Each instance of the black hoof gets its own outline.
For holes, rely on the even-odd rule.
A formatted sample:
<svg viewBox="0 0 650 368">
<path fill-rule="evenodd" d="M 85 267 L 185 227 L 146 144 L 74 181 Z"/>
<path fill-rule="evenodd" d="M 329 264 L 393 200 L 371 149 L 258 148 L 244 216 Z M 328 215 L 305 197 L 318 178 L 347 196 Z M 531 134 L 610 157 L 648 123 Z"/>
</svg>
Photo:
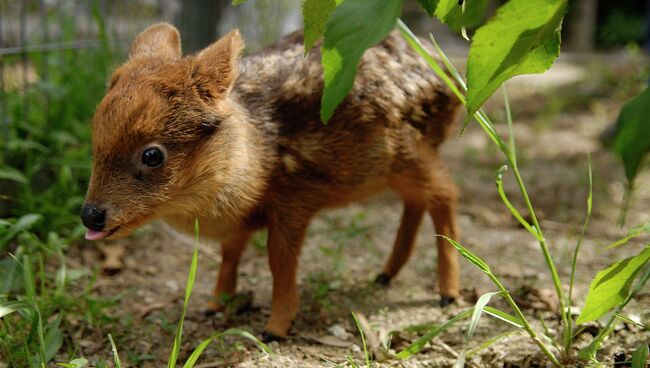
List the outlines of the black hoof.
<svg viewBox="0 0 650 368">
<path fill-rule="evenodd" d="M 374 282 L 376 285 L 387 286 L 390 284 L 391 278 L 391 277 L 386 274 L 382 272 L 375 278 Z"/>
<path fill-rule="evenodd" d="M 208 317 L 214 316 L 217 312 L 217 311 L 212 309 L 206 308 L 207 309 L 203 309 L 202 312 L 203 316 Z"/>
<path fill-rule="evenodd" d="M 441 296 L 440 305 L 441 308 L 443 308 L 455 302 L 455 297 Z"/>
<path fill-rule="evenodd" d="M 274 341 L 280 341 L 284 340 L 284 337 L 278 336 L 273 333 L 266 331 L 265 330 L 262 334 L 262 342 L 267 343 Z"/>
</svg>

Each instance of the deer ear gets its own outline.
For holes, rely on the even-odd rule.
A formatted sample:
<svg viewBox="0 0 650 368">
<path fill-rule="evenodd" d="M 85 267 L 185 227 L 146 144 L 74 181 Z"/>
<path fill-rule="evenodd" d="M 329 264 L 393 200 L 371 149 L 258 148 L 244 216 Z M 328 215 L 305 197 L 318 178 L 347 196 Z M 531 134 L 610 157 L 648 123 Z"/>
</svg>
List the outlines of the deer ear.
<svg viewBox="0 0 650 368">
<path fill-rule="evenodd" d="M 167 23 L 160 23 L 150 26 L 139 34 L 134 41 L 131 47 L 130 56 L 131 59 L 141 57 L 151 57 L 162 58 L 170 60 L 175 60 L 181 58 L 181 51 L 180 36 L 178 30 L 173 26 Z"/>
<path fill-rule="evenodd" d="M 245 42 L 242 37 L 238 29 L 234 29 L 219 40 L 200 51 L 195 60 L 195 69 L 193 73 L 194 84 L 198 90 L 201 97 L 208 100 L 218 97 L 223 97 L 228 93 L 237 77 L 239 69 L 238 67 L 239 57 L 245 46 Z"/>
</svg>

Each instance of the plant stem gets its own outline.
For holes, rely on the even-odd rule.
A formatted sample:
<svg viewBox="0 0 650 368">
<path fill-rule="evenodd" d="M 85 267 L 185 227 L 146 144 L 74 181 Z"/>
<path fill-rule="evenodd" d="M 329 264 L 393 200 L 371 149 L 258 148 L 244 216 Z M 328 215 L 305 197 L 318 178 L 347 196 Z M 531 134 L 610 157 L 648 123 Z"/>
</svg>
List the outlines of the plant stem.
<svg viewBox="0 0 650 368">
<path fill-rule="evenodd" d="M 487 273 L 488 276 L 499 289 L 502 293 L 507 302 L 511 307 L 522 323 L 523 327 L 540 349 L 555 366 L 559 367 L 562 365 L 553 354 L 538 336 L 531 326 L 521 310 L 516 303 L 512 298 L 509 292 L 496 276 L 490 272 L 491 273 Z"/>
<path fill-rule="evenodd" d="M 565 358 L 569 358 L 569 356 L 573 339 L 573 322 L 571 314 L 571 309 L 573 301 L 573 290 L 575 278 L 575 273 L 577 266 L 577 260 L 586 231 L 589 225 L 592 209 L 593 183 L 591 159 L 591 155 L 589 153 L 588 156 L 589 193 L 587 199 L 587 211 L 585 220 L 573 255 L 570 279 L 569 284 L 569 291 L 567 301 L 567 309 L 566 311 L 568 324 L 564 328 L 563 334 Z"/>
<path fill-rule="evenodd" d="M 516 155 L 510 147 L 497 132 L 486 113 L 480 110 L 475 113 L 473 117 L 503 153 L 511 167 L 526 206 L 528 210 L 537 233 L 537 239 L 550 272 L 558 299 L 561 316 L 564 328 L 568 325 L 565 305 L 560 278 L 555 265 L 551 256 L 530 198 L 518 168 Z M 525 328 L 536 343 L 556 366 L 560 366 L 559 362 L 537 336 L 523 316 L 521 311 L 500 282 L 492 275 L 493 280 L 505 293 L 506 299 L 525 324 Z M 403 22 L 399 19 L 398 26 L 411 46 L 424 57 L 432 58 L 418 39 Z M 458 95 L 457 86 L 451 82 L 447 74 L 443 72 L 437 63 L 427 60 L 436 74 Z M 451 74 L 458 77 L 459 73 L 441 49 L 437 48 L 440 55 Z M 462 91 L 467 92 L 466 84 L 459 81 Z M 461 103 L 466 104 L 465 96 L 459 97 Z M 509 143 L 514 147 L 514 136 Z"/>
</svg>

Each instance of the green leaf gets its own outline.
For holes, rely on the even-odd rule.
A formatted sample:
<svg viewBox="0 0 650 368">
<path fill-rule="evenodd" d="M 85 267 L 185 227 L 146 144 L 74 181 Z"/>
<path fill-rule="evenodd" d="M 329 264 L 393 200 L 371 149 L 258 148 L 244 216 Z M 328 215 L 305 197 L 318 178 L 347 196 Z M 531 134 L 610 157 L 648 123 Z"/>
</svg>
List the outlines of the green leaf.
<svg viewBox="0 0 650 368">
<path fill-rule="evenodd" d="M 648 344 L 644 343 L 635 350 L 632 356 L 631 363 L 631 368 L 646 368 L 646 363 L 648 359 L 649 351 Z"/>
<path fill-rule="evenodd" d="M 578 324 L 592 321 L 597 319 L 617 306 L 625 300 L 629 292 L 632 283 L 635 277 L 641 269 L 650 259 L 650 246 L 645 246 L 647 247 L 636 256 L 627 258 L 613 264 L 606 269 L 599 272 L 591 283 L 584 307 L 576 322 Z"/>
<path fill-rule="evenodd" d="M 471 0 L 465 1 L 465 8 L 463 12 L 462 7 L 457 0 L 440 0 L 437 5 L 435 12 L 435 16 L 442 22 L 448 25 L 450 29 L 456 32 L 460 32 L 462 27 L 474 27 L 479 25 L 483 20 L 487 10 L 488 0 Z"/>
<path fill-rule="evenodd" d="M 248 339 L 252 341 L 263 351 L 268 354 L 272 353 L 268 346 L 259 340 L 254 336 L 250 333 L 246 331 L 238 329 L 229 329 L 222 332 L 217 333 L 208 338 L 204 340 L 199 344 L 188 358 L 182 368 L 193 368 L 201 355 L 208 345 L 215 340 L 221 339 L 226 336 L 235 336 L 242 337 Z"/>
<path fill-rule="evenodd" d="M 478 268 L 487 274 L 491 274 L 491 271 L 487 263 L 479 257 L 452 239 L 442 235 L 437 235 L 444 238 L 458 250 L 461 255 Z"/>
<path fill-rule="evenodd" d="M 418 0 L 419 3 L 429 16 L 432 17 L 434 16 L 436 9 L 439 0 Z"/>
<path fill-rule="evenodd" d="M 521 320 L 517 317 L 509 314 L 498 309 L 489 306 L 485 306 L 484 311 L 485 313 L 519 328 L 523 328 L 523 324 Z"/>
<path fill-rule="evenodd" d="M 59 350 L 63 344 L 63 334 L 59 327 L 62 319 L 62 316 L 59 314 L 55 320 L 51 324 L 48 328 L 44 340 L 45 357 L 47 362 L 51 360 Z"/>
<path fill-rule="evenodd" d="M 521 331 L 517 330 L 511 330 L 513 331 L 508 331 L 497 335 L 492 337 L 484 342 L 479 346 L 467 352 L 466 357 L 470 358 L 478 353 L 483 350 L 489 347 L 503 339 L 511 336 Z"/>
<path fill-rule="evenodd" d="M 305 53 L 309 52 L 316 42 L 323 34 L 326 23 L 334 9 L 342 0 L 304 0 L 302 7 L 302 11 L 304 22 L 304 43 Z"/>
<path fill-rule="evenodd" d="M 40 214 L 28 214 L 21 217 L 11 226 L 2 239 L 0 239 L 0 250 L 12 239 L 18 234 L 23 231 L 29 230 L 33 226 L 43 218 Z"/>
<path fill-rule="evenodd" d="M 232 0 L 232 4 L 233 6 L 237 6 L 245 3 L 248 0 Z"/>
<path fill-rule="evenodd" d="M 31 309 L 31 305 L 25 302 L 17 301 L 13 301 L 9 302 L 4 302 L 0 303 L 0 318 L 1 318 L 7 315 L 20 310 L 26 310 Z"/>
<path fill-rule="evenodd" d="M 650 222 L 646 222 L 646 223 L 635 227 L 629 230 L 627 235 L 623 238 L 611 244 L 606 247 L 607 250 L 612 249 L 625 244 L 630 240 L 640 235 L 645 234 L 650 234 Z"/>
<path fill-rule="evenodd" d="M 23 184 L 28 184 L 28 179 L 23 173 L 12 167 L 6 166 L 2 166 L 0 169 L 0 179 L 9 180 L 17 182 Z"/>
<path fill-rule="evenodd" d="M 592 361 L 596 359 L 596 354 L 600 344 L 598 341 L 594 340 L 593 342 L 579 350 L 578 357 L 580 360 L 587 361 Z"/>
<path fill-rule="evenodd" d="M 643 92 L 632 99 L 623 107 L 617 121 L 617 133 L 614 145 L 614 150 L 622 159 L 625 169 L 627 179 L 632 184 L 642 164 L 643 160 L 650 151 L 650 120 L 647 119 L 650 112 L 650 86 L 643 91 Z"/>
<path fill-rule="evenodd" d="M 359 61 L 366 49 L 371 47 L 382 40 L 395 26 L 397 18 L 401 12 L 403 0 L 346 0 L 334 9 L 324 31 L 324 44 L 322 50 L 322 62 L 324 70 L 324 81 L 325 85 L 321 102 L 321 120 L 326 123 L 333 114 L 336 108 L 345 97 L 352 86 Z"/>
<path fill-rule="evenodd" d="M 474 307 L 467 331 L 467 340 L 469 341 L 472 337 L 477 327 L 483 312 L 484 308 L 489 302 L 491 298 L 495 295 L 499 294 L 501 292 L 489 292 L 482 295 L 477 301 Z"/>
<path fill-rule="evenodd" d="M 473 308 L 471 309 L 465 310 L 443 324 L 433 329 L 412 343 L 397 354 L 397 357 L 401 359 L 408 359 L 408 358 L 422 350 L 427 343 L 436 337 L 457 322 L 465 318 L 467 318 L 473 313 Z"/>
<path fill-rule="evenodd" d="M 495 17 L 476 31 L 470 48 L 467 66 L 467 75 L 468 85 L 467 100 L 468 120 L 503 82 L 517 75 L 540 73 L 548 69 L 559 54 L 560 46 L 560 30 L 567 4 L 567 0 L 510 0 L 500 7 Z"/>
<path fill-rule="evenodd" d="M 73 360 L 68 363 L 56 363 L 58 366 L 66 368 L 85 368 L 88 364 L 88 360 L 84 358 L 79 358 Z"/>
</svg>

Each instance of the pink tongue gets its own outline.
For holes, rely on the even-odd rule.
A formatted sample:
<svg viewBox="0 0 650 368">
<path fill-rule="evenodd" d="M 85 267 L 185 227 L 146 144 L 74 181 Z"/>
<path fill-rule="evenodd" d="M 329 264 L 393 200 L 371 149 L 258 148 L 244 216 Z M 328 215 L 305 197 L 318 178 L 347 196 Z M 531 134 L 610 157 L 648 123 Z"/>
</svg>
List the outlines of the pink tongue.
<svg viewBox="0 0 650 368">
<path fill-rule="evenodd" d="M 96 240 L 101 239 L 107 236 L 109 232 L 103 231 L 97 231 L 89 229 L 88 229 L 84 237 L 88 240 Z"/>
</svg>

